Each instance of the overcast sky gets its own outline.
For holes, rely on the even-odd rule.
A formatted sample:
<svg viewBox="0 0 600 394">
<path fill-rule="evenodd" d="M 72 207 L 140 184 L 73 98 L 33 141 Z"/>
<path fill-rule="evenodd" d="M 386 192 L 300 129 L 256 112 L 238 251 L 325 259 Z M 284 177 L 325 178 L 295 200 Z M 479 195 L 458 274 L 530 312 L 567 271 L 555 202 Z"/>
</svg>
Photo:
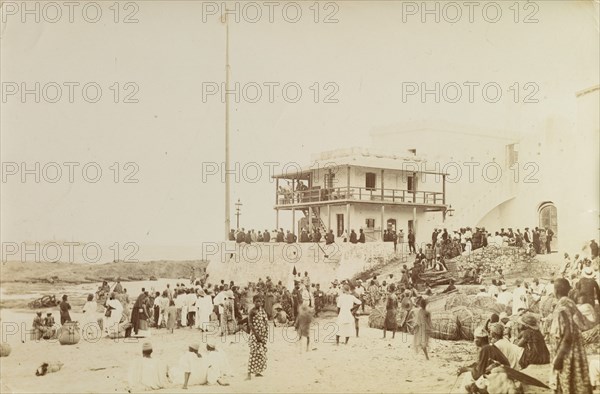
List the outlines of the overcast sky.
<svg viewBox="0 0 600 394">
<path fill-rule="evenodd" d="M 208 15 L 215 3 L 184 1 L 140 1 L 125 9 L 122 3 L 116 24 L 113 2 L 100 2 L 103 14 L 96 24 L 83 19 L 82 5 L 74 10 L 72 24 L 65 6 L 61 20 L 50 24 L 56 10 L 40 10 L 40 23 L 28 14 L 24 23 L 19 3 L 4 4 L 1 36 L 3 97 L 1 115 L 3 178 L 1 196 L 2 242 L 57 240 L 93 241 L 98 243 L 135 242 L 150 249 L 169 245 L 192 251 L 203 241 L 223 239 L 224 187 L 218 174 L 203 178 L 203 170 L 224 160 L 224 104 L 218 94 L 203 98 L 203 88 L 224 82 L 225 28 L 217 15 Z M 312 2 L 298 2 L 303 14 L 297 24 L 286 21 L 282 15 L 283 1 L 274 10 L 273 23 L 268 22 L 268 8 L 261 5 L 262 20 L 250 24 L 255 12 L 248 8 L 237 23 L 230 20 L 230 57 L 232 86 L 238 81 L 247 94 L 230 107 L 232 160 L 242 168 L 252 161 L 261 164 L 263 172 L 258 182 L 244 181 L 232 184 L 232 203 L 239 197 L 243 203 L 242 226 L 259 229 L 275 227 L 274 188 L 263 162 L 309 162 L 312 153 L 331 149 L 370 145 L 370 130 L 419 121 L 426 127 L 440 121 L 478 130 L 503 130 L 520 135 L 541 130 L 550 118 L 569 126 L 576 123 L 575 92 L 598 83 L 598 19 L 592 1 L 539 1 L 532 7 L 519 2 L 519 16 L 512 2 L 502 2 L 502 16 L 493 24 L 481 15 L 485 1 L 474 9 L 473 22 L 469 22 L 468 8 L 461 6 L 462 18 L 450 24 L 456 10 L 440 8 L 439 24 L 431 14 L 423 24 L 420 12 L 410 15 L 417 3 L 341 1 L 330 4 L 319 3 L 318 24 Z M 421 101 L 419 94 L 403 99 L 402 83 L 424 83 L 433 88 L 434 82 L 463 84 L 463 97 L 458 103 Z M 480 87 L 490 81 L 502 87 L 502 97 L 497 103 L 488 103 Z M 55 184 L 47 181 L 55 175 L 51 163 L 74 162 L 74 182 L 69 181 L 68 166 L 61 164 L 62 175 Z M 21 183 L 22 161 L 31 169 L 40 162 L 41 182 L 37 184 L 31 174 Z M 21 97 L 22 81 L 30 89 L 40 82 L 40 103 L 36 103 L 34 93 Z M 93 179 L 97 166 L 103 170 L 98 183 L 85 181 L 81 168 L 88 162 L 88 176 Z M 282 87 L 289 82 L 302 89 L 302 95 L 295 104 L 293 85 L 283 98 Z M 522 103 L 530 90 L 522 87 L 529 82 L 535 83 L 534 103 Z M 474 90 L 474 103 L 468 103 L 466 81 L 480 83 Z M 68 102 L 68 83 L 75 81 L 73 103 Z M 275 83 L 273 103 L 269 102 L 267 82 Z M 62 87 L 62 97 L 54 104 L 55 84 Z M 518 104 L 509 87 L 519 82 Z M 257 84 L 263 88 L 257 103 L 252 102 Z M 103 90 L 97 103 L 88 103 L 95 97 L 95 86 Z M 495 7 L 487 6 L 487 19 L 495 19 Z M 88 6 L 86 17 L 93 20 L 95 10 Z M 90 82 L 98 85 L 90 85 L 84 98 L 81 87 Z M 138 23 L 122 23 L 127 14 Z M 288 20 L 295 9 L 287 6 Z M 337 23 L 322 23 L 327 16 Z M 14 176 L 12 162 L 19 164 Z M 408 147 L 389 147 L 401 151 Z M 528 18 L 538 22 L 522 23 Z"/>
</svg>

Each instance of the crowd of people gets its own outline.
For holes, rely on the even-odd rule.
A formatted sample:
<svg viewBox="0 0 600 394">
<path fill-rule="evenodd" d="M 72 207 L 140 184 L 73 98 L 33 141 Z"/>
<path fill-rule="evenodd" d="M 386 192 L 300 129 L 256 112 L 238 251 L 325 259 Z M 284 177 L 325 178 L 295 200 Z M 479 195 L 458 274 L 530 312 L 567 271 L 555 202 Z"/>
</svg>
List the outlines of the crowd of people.
<svg viewBox="0 0 600 394">
<path fill-rule="evenodd" d="M 381 242 L 394 242 L 394 250 L 405 252 L 410 255 L 417 254 L 417 250 L 423 247 L 435 255 L 439 255 L 445 259 L 450 259 L 465 253 L 469 254 L 473 251 L 490 245 L 523 247 L 527 249 L 527 253 L 533 256 L 537 254 L 548 254 L 552 252 L 552 241 L 555 235 L 552 229 L 535 227 L 531 228 L 525 227 L 522 233 L 520 229 L 502 228 L 493 233 L 489 232 L 483 227 L 465 227 L 450 231 L 446 228 L 441 229 L 435 228 L 432 233 L 430 242 L 422 242 L 419 248 L 416 241 L 416 235 L 411 228 L 406 235 L 403 229 L 396 230 L 392 228 L 383 230 Z M 282 228 L 269 231 L 268 229 L 256 231 L 252 229 L 248 230 L 244 228 L 230 230 L 229 240 L 241 244 L 248 244 L 258 242 L 302 243 L 313 242 L 330 244 L 335 242 L 336 236 L 333 231 L 315 227 L 311 229 L 302 228 L 298 237 L 294 232 Z M 338 242 L 366 243 L 365 231 L 361 228 L 358 233 L 353 229 L 344 232 L 338 236 Z M 598 245 L 594 244 L 595 249 L 597 254 Z"/>
<path fill-rule="evenodd" d="M 518 370 L 533 364 L 552 364 L 549 385 L 558 393 L 591 393 L 593 387 L 600 387 L 600 358 L 596 356 L 589 363 L 582 339 L 582 332 L 592 329 L 600 323 L 597 309 L 600 304 L 599 265 L 597 251 L 592 240 L 590 258 L 577 255 L 572 260 L 566 252 L 560 270 L 545 283 L 536 278 L 529 282 L 519 279 L 515 280 L 513 289 L 509 290 L 501 273 L 487 285 L 485 279 L 481 280 L 477 297 L 493 297 L 498 304 L 508 306 L 511 313 L 492 314 L 485 327 L 478 328 L 475 332 L 475 344 L 478 350 L 478 358 L 475 363 L 459 368 L 458 374 L 465 373 L 463 385 L 467 391 L 473 393 L 488 392 L 488 383 L 492 388 L 491 371 L 495 366 L 503 365 Z M 545 318 L 533 312 L 542 299 L 552 302 L 552 313 Z M 518 386 L 517 382 L 508 380 L 507 384 Z"/>
<path fill-rule="evenodd" d="M 294 243 L 298 242 L 303 243 L 315 242 L 318 243 L 323 242 L 328 245 L 334 243 L 336 238 L 333 230 L 325 231 L 315 227 L 312 231 L 307 228 L 301 228 L 299 237 L 289 230 L 284 231 L 283 228 L 275 229 L 270 232 L 266 229 L 263 231 L 256 232 L 253 228 L 247 231 L 243 228 L 236 230 L 231 230 L 229 236 L 229 241 L 234 241 L 239 244 L 249 244 L 258 242 L 263 243 L 273 242 L 286 243 Z M 358 243 L 365 243 L 366 241 L 364 230 L 360 229 L 358 234 L 352 229 L 350 235 L 345 231 L 340 238 L 343 242 Z"/>
<path fill-rule="evenodd" d="M 383 339 L 389 331 L 394 339 L 397 330 L 413 332 L 413 349 L 429 359 L 428 346 L 433 317 L 426 307 L 429 297 L 436 295 L 429 283 L 422 280 L 420 275 L 428 271 L 443 271 L 447 268 L 438 248 L 450 239 L 472 243 L 466 228 L 463 236 L 445 237 L 442 230 L 425 252 L 419 249 L 412 267 L 403 264 L 399 278 L 390 273 L 383 281 L 376 276 L 365 281 L 358 279 L 333 280 L 326 289 L 312 280 L 308 272 L 297 273 L 285 284 L 267 277 L 241 287 L 232 281 L 209 282 L 207 277 L 196 279 L 192 272 L 189 283 L 166 284 L 163 290 L 145 289 L 131 302 L 127 291 L 118 280 L 112 288 L 104 281 L 96 294 L 89 294 L 82 310 L 81 329 L 90 334 L 99 329 L 107 337 L 150 337 L 150 328 L 171 332 L 187 328 L 225 336 L 244 330 L 248 335 L 249 353 L 247 379 L 262 375 L 267 367 L 267 350 L 270 325 L 296 328 L 301 347 L 310 350 L 310 327 L 314 318 L 326 311 L 337 313 L 336 344 L 348 344 L 350 337 L 359 337 L 359 317 L 366 307 L 384 309 Z M 510 290 L 501 271 L 495 273 L 493 278 L 487 278 L 478 270 L 467 274 L 479 287 L 478 297 L 493 297 L 498 304 L 506 305 L 512 313 L 492 314 L 486 325 L 475 331 L 477 361 L 458 370 L 465 375 L 463 382 L 467 392 L 485 392 L 491 368 L 497 365 L 504 365 L 517 370 L 532 364 L 552 364 L 554 384 L 564 392 L 572 393 L 585 392 L 598 383 L 592 369 L 600 367 L 588 363 L 581 339 L 581 333 L 599 323 L 594 307 L 600 304 L 600 287 L 598 281 L 598 250 L 594 240 L 590 245 L 591 257 L 564 254 L 564 261 L 556 275 L 545 284 L 534 278 L 531 282 L 516 280 Z M 144 342 L 141 357 L 132 364 L 129 375 L 130 384 L 151 388 L 161 388 L 171 381 L 186 389 L 189 384 L 227 384 L 229 369 L 225 354 L 209 341 L 205 348 L 196 342 L 191 343 L 178 364 L 168 367 L 152 357 L 152 342 Z M 53 338 L 59 329 L 50 311 L 44 319 L 38 311 L 32 324 L 38 338 Z M 544 297 L 553 297 L 555 306 L 552 315 L 545 320 L 530 311 Z M 71 321 L 69 298 L 65 294 L 59 306 L 61 325 Z M 457 291 L 454 279 L 450 279 L 448 286 L 437 294 Z M 505 239 L 501 241 L 510 245 L 512 238 Z M 99 319 L 99 307 L 105 310 Z"/>
<path fill-rule="evenodd" d="M 531 229 L 527 226 L 522 233 L 520 229 L 513 230 L 512 228 L 501 229 L 493 233 L 489 232 L 483 227 L 475 227 L 474 231 L 471 227 L 465 227 L 457 230 L 449 231 L 446 228 L 442 229 L 434 229 L 431 238 L 431 243 L 427 243 L 425 247 L 429 247 L 445 258 L 450 259 L 465 253 L 469 254 L 473 251 L 490 245 L 501 246 L 509 246 L 522 247 L 527 249 L 527 253 L 533 256 L 537 254 L 548 254 L 552 252 L 551 244 L 555 234 L 550 228 L 543 228 L 535 227 Z"/>
<path fill-rule="evenodd" d="M 582 339 L 582 332 L 592 328 L 599 323 L 593 308 L 596 298 L 600 303 L 600 290 L 596 279 L 585 273 L 579 281 L 586 279 L 590 281 L 594 297 L 591 304 L 583 301 L 581 289 L 565 278 L 557 278 L 548 285 L 535 284 L 528 289 L 519 280 L 511 294 L 503 283 L 500 294 L 492 284 L 486 293 L 485 287 L 481 287 L 481 294 L 497 297 L 499 303 L 512 303 L 512 308 L 517 311 L 509 316 L 505 311 L 499 314 L 492 314 L 484 327 L 479 327 L 475 332 L 475 344 L 478 350 L 476 362 L 458 369 L 459 374 L 464 374 L 463 385 L 468 393 L 488 393 L 488 379 L 494 367 L 502 365 L 517 370 L 523 369 L 531 365 L 552 363 L 552 372 L 549 380 L 552 388 L 560 393 L 592 393 L 592 387 L 600 385 L 600 362 L 589 363 Z M 530 311 L 531 306 L 528 302 L 538 302 L 541 294 L 554 298 L 555 305 L 552 314 L 545 319 Z M 575 298 L 580 299 L 579 303 L 575 303 Z M 508 382 L 517 386 L 518 382 Z M 527 297 L 528 293 L 534 297 Z"/>
</svg>

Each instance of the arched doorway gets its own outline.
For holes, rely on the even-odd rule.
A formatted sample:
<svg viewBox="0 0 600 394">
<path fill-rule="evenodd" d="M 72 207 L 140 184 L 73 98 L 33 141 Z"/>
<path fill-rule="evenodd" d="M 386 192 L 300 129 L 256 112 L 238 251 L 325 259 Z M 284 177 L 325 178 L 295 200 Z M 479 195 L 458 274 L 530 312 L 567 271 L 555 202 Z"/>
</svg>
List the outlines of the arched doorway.
<svg viewBox="0 0 600 394">
<path fill-rule="evenodd" d="M 556 250 L 556 240 L 558 236 L 557 215 L 557 209 L 551 201 L 541 203 L 538 210 L 539 218 L 539 227 L 542 229 L 550 228 L 554 232 L 554 236 L 551 245 L 552 250 Z"/>
</svg>

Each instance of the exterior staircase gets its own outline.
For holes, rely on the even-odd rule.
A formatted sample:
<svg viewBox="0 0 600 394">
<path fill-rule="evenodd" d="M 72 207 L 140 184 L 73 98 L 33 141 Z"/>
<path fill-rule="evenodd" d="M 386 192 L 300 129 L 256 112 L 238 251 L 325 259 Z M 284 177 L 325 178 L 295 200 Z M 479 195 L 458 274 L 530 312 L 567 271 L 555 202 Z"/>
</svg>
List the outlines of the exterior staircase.
<svg viewBox="0 0 600 394">
<path fill-rule="evenodd" d="M 308 218 L 311 227 L 317 227 L 320 231 L 323 237 L 327 232 L 327 228 L 322 220 L 320 216 L 320 207 L 312 207 L 312 217 L 310 217 L 310 210 L 307 208 L 303 208 L 302 211 L 305 217 Z"/>
</svg>

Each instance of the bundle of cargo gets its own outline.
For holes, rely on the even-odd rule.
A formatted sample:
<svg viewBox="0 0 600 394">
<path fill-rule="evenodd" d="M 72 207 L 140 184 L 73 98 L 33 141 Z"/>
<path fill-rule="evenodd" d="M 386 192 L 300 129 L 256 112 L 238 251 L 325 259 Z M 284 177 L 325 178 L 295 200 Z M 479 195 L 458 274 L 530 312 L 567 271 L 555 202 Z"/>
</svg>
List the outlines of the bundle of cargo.
<svg viewBox="0 0 600 394">
<path fill-rule="evenodd" d="M 474 333 L 477 327 L 484 326 L 487 321 L 490 318 L 491 314 L 488 310 L 474 309 L 463 306 L 454 309 L 451 311 L 457 319 L 459 328 L 459 339 L 470 340 L 474 340 Z"/>
<path fill-rule="evenodd" d="M 447 340 L 459 340 L 461 334 L 459 326 L 458 320 L 455 314 L 451 312 L 433 312 L 431 314 L 432 324 L 430 334 L 432 338 Z"/>
<path fill-rule="evenodd" d="M 441 312 L 431 312 L 432 325 L 430 335 L 434 338 L 448 340 L 459 340 L 460 336 L 459 323 L 455 314 L 451 312 L 441 311 Z M 396 319 L 398 331 L 405 331 L 412 333 L 414 329 L 414 314 L 415 308 L 410 311 L 399 310 Z M 379 329 L 383 329 L 385 320 L 386 313 L 385 308 L 379 306 L 372 309 L 368 322 L 369 327 Z"/>
<path fill-rule="evenodd" d="M 401 308 L 397 311 L 396 317 L 397 331 L 406 331 L 412 333 L 414 329 L 414 308 L 408 311 Z M 386 317 L 386 313 L 385 306 L 377 306 L 371 309 L 371 313 L 369 314 L 368 325 L 370 328 L 383 329 Z"/>
</svg>

